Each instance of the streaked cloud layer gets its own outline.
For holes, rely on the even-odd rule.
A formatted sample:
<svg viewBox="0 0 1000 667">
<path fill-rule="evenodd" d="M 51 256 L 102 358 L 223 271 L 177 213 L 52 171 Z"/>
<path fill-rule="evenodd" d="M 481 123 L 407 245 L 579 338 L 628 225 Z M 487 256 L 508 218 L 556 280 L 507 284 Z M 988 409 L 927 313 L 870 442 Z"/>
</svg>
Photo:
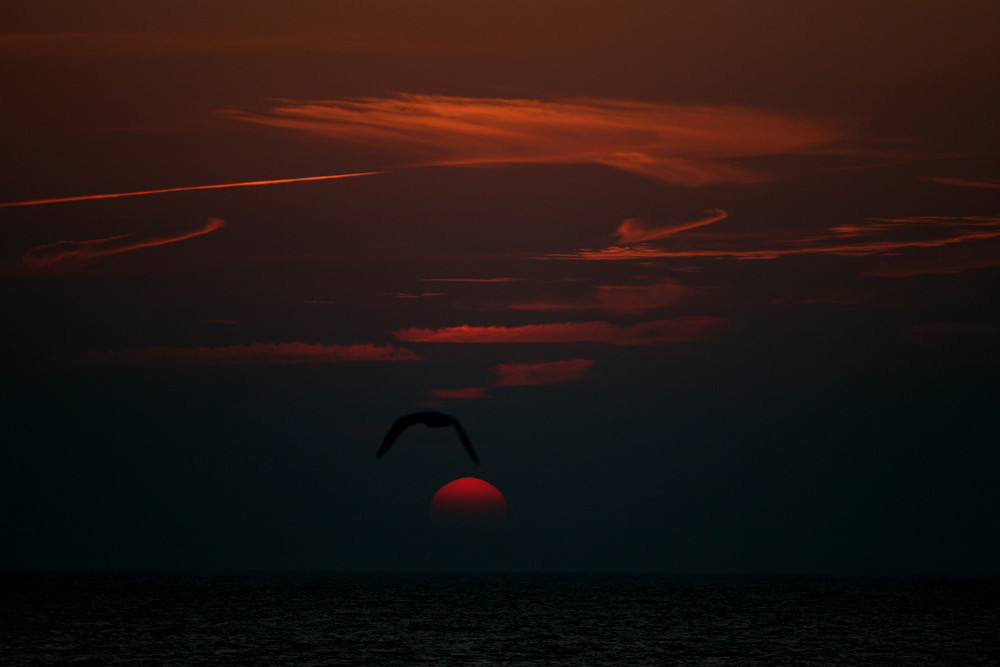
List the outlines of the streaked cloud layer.
<svg viewBox="0 0 1000 667">
<path fill-rule="evenodd" d="M 510 163 L 601 164 L 672 184 L 698 186 L 719 183 L 749 183 L 767 179 L 766 172 L 736 164 L 740 158 L 811 153 L 826 149 L 845 137 L 843 133 L 829 124 L 794 115 L 746 107 L 663 104 L 623 100 L 581 99 L 554 101 L 460 97 L 436 95 L 403 95 L 381 98 L 371 97 L 321 101 L 286 101 L 264 112 L 232 110 L 231 117 L 250 122 L 304 131 L 332 138 L 400 152 L 411 165 L 480 165 Z"/>
<path fill-rule="evenodd" d="M 847 256 L 890 255 L 909 250 L 931 249 L 987 241 L 1000 238 L 1000 216 L 911 216 L 899 218 L 870 218 L 858 224 L 847 224 L 831 227 L 821 233 L 797 238 L 776 237 L 769 242 L 754 241 L 755 245 L 736 246 L 730 237 L 720 233 L 716 239 L 694 243 L 674 243 L 667 245 L 645 242 L 594 249 L 583 249 L 570 253 L 554 253 L 541 256 L 547 259 L 614 260 L 647 260 L 659 258 L 702 258 L 773 259 L 784 256 L 821 254 Z"/>
<path fill-rule="evenodd" d="M 725 321 L 719 318 L 710 316 L 687 316 L 670 319 L 659 320 L 629 325 L 618 325 L 603 321 L 569 322 L 515 326 L 457 326 L 434 329 L 410 328 L 394 332 L 395 337 L 406 342 L 427 343 L 544 343 L 587 342 L 617 345 L 646 345 L 683 342 L 701 339 L 723 325 Z"/>
</svg>

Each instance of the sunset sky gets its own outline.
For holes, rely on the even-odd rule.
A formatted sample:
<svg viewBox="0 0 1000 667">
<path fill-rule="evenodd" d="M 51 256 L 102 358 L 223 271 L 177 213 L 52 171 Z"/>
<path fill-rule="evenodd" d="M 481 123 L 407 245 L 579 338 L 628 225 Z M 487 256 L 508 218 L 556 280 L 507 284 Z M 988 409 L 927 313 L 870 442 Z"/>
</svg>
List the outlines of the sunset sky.
<svg viewBox="0 0 1000 667">
<path fill-rule="evenodd" d="M 587 0 L 187 2 L 0 2 L 0 292 L 5 313 L 0 352 L 0 569 L 490 569 L 705 572 L 998 573 L 1000 483 L 1000 4 L 984 0 L 841 2 Z M 508 499 L 505 525 L 467 534 L 435 527 L 427 512 L 436 489 L 465 475 L 487 480 Z M 455 415 L 473 440 L 482 463 L 474 466 L 451 430 L 412 427 L 380 462 L 374 456 L 389 425 L 401 414 L 433 408 Z"/>
</svg>

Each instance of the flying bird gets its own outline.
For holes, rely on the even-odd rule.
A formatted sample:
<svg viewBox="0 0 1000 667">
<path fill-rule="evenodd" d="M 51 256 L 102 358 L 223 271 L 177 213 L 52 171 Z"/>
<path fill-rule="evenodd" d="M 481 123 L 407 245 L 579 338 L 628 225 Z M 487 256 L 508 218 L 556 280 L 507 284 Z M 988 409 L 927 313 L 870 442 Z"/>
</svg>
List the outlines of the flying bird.
<svg viewBox="0 0 1000 667">
<path fill-rule="evenodd" d="M 429 427 L 434 428 L 451 426 L 455 428 L 462 443 L 474 462 L 478 465 L 479 461 L 468 436 L 460 424 L 454 417 L 437 411 L 430 410 L 402 416 L 395 421 L 386 435 L 376 456 L 378 460 L 384 455 L 403 431 L 414 424 L 422 423 Z"/>
</svg>

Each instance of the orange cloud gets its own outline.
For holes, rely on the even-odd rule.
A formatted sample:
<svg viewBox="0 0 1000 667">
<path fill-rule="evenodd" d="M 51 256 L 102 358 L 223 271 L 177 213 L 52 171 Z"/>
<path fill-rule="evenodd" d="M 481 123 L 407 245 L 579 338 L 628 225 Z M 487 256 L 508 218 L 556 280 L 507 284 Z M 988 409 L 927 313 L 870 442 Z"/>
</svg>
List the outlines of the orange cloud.
<svg viewBox="0 0 1000 667">
<path fill-rule="evenodd" d="M 179 363 L 233 365 L 242 364 L 282 364 L 327 363 L 362 361 L 407 361 L 420 360 L 419 356 L 411 350 L 393 345 L 362 344 L 344 345 L 293 343 L 236 345 L 220 347 L 176 348 L 167 347 L 133 348 L 112 352 L 89 355 L 87 359 L 146 364 L 164 364 Z"/>
<path fill-rule="evenodd" d="M 265 112 L 230 111 L 232 117 L 254 123 L 293 129 L 406 154 L 411 164 L 428 166 L 520 163 L 605 165 L 668 183 L 695 187 L 716 183 L 746 183 L 766 180 L 766 174 L 735 164 L 739 158 L 818 152 L 843 138 L 842 133 L 825 123 L 786 114 L 744 107 L 655 104 L 631 101 L 582 99 L 552 102 L 521 99 L 470 98 L 432 95 L 402 95 L 386 98 L 359 98 L 324 101 L 288 101 Z"/>
<path fill-rule="evenodd" d="M 515 363 L 499 364 L 492 369 L 498 377 L 497 386 L 526 386 L 555 384 L 570 381 L 582 380 L 587 372 L 594 364 L 594 360 L 586 359 L 573 359 L 563 361 L 528 363 Z"/>
<path fill-rule="evenodd" d="M 31 270 L 44 270 L 59 264 L 80 264 L 106 256 L 120 254 L 144 248 L 166 245 L 204 235 L 220 229 L 224 226 L 224 220 L 217 218 L 209 218 L 204 225 L 192 231 L 166 236 L 155 237 L 143 240 L 133 240 L 130 235 L 120 235 L 106 238 L 81 241 L 62 241 L 36 247 L 26 252 L 22 258 L 25 265 Z"/>
<path fill-rule="evenodd" d="M 639 219 L 627 219 L 623 221 L 616 231 L 619 244 L 628 245 L 639 242 L 659 240 L 683 231 L 711 224 L 729 216 L 727 212 L 717 209 L 712 209 L 707 216 L 694 221 L 662 225 L 651 225 Z"/>
<path fill-rule="evenodd" d="M 719 318 L 708 316 L 687 316 L 626 326 L 620 326 L 602 321 L 574 322 L 516 326 L 460 326 L 431 329 L 410 328 L 394 332 L 394 337 L 407 342 L 432 343 L 541 343 L 590 342 L 617 345 L 645 345 L 682 342 L 700 339 L 726 322 Z"/>
</svg>

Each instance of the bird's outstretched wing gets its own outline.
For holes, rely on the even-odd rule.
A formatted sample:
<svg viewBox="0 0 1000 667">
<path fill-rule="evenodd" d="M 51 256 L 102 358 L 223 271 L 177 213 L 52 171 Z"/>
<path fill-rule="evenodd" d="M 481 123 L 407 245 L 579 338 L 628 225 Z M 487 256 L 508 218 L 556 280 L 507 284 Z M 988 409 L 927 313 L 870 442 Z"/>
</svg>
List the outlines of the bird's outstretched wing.
<svg viewBox="0 0 1000 667">
<path fill-rule="evenodd" d="M 403 431 L 410 426 L 421 421 L 418 414 L 405 415 L 397 419 L 390 428 L 383 441 L 375 457 L 379 459 L 384 455 Z"/>
<path fill-rule="evenodd" d="M 479 460 L 474 450 L 471 442 L 469 438 L 459 422 L 456 419 L 452 418 L 450 420 L 457 432 L 462 443 L 472 459 L 474 463 L 478 464 Z"/>
</svg>

